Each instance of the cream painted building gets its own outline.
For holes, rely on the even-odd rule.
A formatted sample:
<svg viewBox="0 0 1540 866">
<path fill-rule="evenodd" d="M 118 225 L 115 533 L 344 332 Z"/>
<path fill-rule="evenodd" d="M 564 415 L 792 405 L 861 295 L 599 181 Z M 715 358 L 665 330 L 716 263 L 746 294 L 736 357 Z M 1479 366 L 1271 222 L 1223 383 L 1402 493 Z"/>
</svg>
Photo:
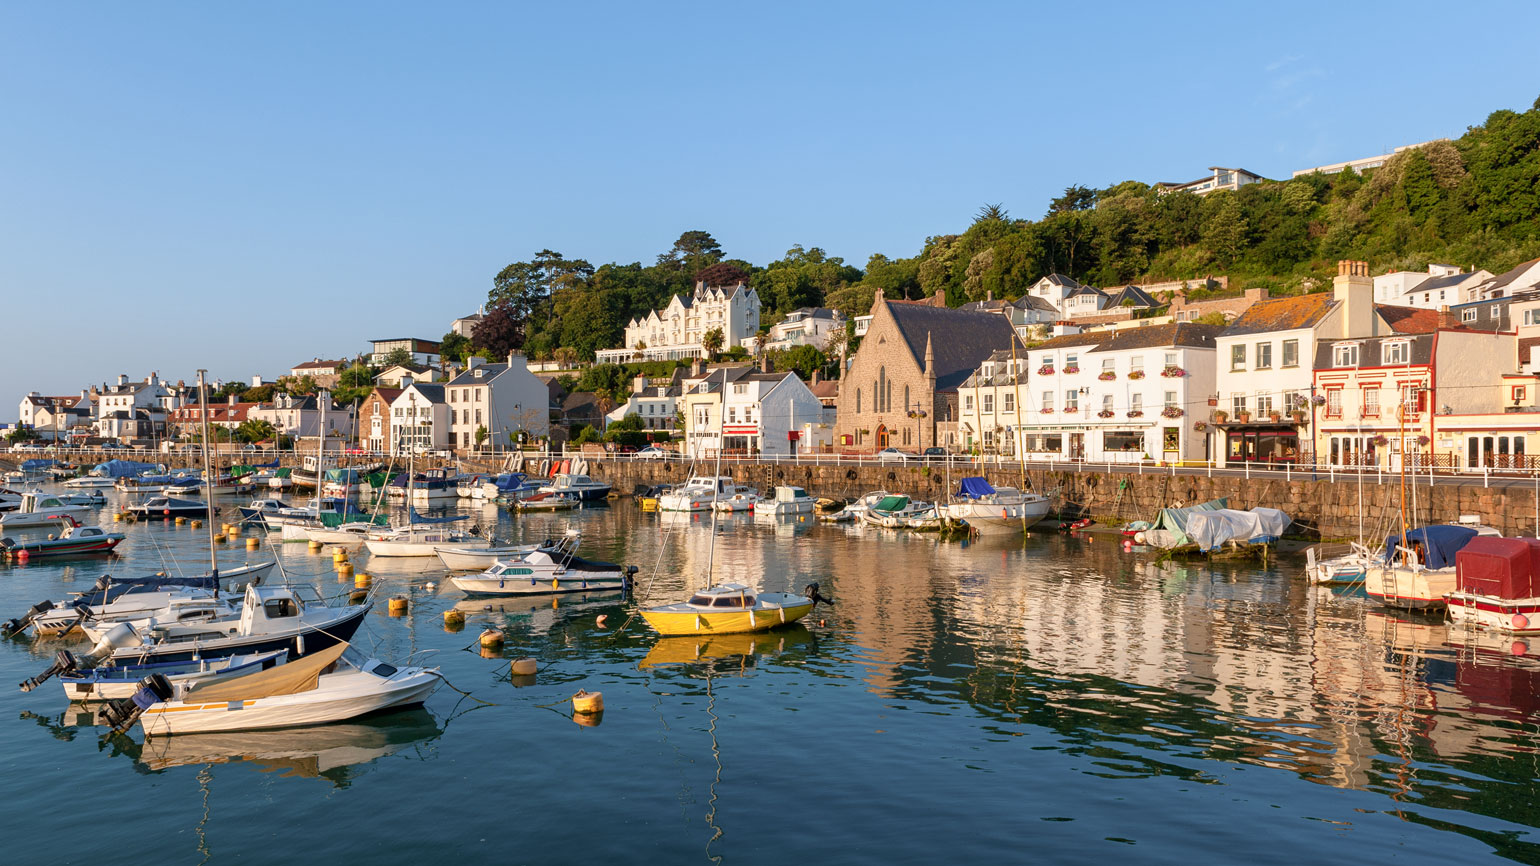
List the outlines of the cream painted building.
<svg viewBox="0 0 1540 866">
<path fill-rule="evenodd" d="M 675 295 L 664 309 L 650 312 L 646 317 L 631 320 L 625 330 L 624 347 L 617 349 L 606 349 L 595 352 L 598 363 L 623 363 L 639 360 L 671 360 L 707 357 L 703 342 L 706 334 L 715 329 L 722 332 L 722 351 L 758 333 L 760 322 L 760 302 L 755 290 L 743 283 L 729 287 L 709 287 L 700 282 L 691 295 Z"/>
</svg>

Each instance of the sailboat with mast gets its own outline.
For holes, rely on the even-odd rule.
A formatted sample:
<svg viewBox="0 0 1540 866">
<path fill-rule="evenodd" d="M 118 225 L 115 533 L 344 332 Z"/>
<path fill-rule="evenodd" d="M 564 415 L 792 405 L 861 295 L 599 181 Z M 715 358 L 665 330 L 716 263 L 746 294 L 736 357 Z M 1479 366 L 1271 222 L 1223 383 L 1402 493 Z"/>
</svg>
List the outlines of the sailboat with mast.
<svg viewBox="0 0 1540 866">
<path fill-rule="evenodd" d="M 694 593 L 685 601 L 642 609 L 641 615 L 652 628 L 665 636 L 676 635 L 727 634 L 765 631 L 800 620 L 812 611 L 817 602 L 829 600 L 820 595 L 818 582 L 808 584 L 802 595 L 777 592 L 759 592 L 742 583 L 731 582 L 712 585 L 716 536 L 719 511 L 715 506 L 723 485 L 715 484 L 712 491 L 711 535 L 706 576 L 707 588 Z M 715 479 L 721 479 L 722 436 L 719 420 L 716 454 Z"/>
<path fill-rule="evenodd" d="M 437 555 L 436 548 L 449 547 L 464 549 L 482 549 L 490 546 L 490 540 L 474 533 L 452 528 L 448 524 L 468 519 L 468 515 L 450 515 L 442 517 L 427 517 L 419 515 L 409 496 L 407 507 L 407 524 L 389 530 L 368 535 L 364 543 L 371 555 L 385 557 L 432 557 Z M 408 466 L 406 478 L 410 481 L 414 476 L 414 455 L 416 448 L 408 450 Z M 414 421 L 416 416 L 414 399 L 411 410 Z"/>
</svg>

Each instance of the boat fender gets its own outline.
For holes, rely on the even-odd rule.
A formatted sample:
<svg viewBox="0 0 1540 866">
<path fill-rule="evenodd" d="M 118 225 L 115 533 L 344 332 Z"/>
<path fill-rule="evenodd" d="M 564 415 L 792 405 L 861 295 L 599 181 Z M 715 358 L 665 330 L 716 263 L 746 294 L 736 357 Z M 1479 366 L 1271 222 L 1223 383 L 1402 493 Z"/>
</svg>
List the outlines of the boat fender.
<svg viewBox="0 0 1540 866">
<path fill-rule="evenodd" d="M 1528 628 L 1530 624 L 1528 617 L 1520 612 L 1513 615 L 1512 620 L 1513 629 L 1519 630 L 1523 630 Z"/>
</svg>

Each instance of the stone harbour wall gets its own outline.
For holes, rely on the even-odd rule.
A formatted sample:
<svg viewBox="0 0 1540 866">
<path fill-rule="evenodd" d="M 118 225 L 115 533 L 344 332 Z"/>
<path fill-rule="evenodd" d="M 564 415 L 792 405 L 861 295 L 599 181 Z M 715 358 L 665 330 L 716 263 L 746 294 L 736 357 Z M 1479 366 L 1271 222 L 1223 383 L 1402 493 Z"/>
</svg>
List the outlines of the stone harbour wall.
<svg viewBox="0 0 1540 866">
<path fill-rule="evenodd" d="M 1114 523 L 1150 518 L 1162 507 L 1176 507 L 1227 497 L 1231 508 L 1273 507 L 1282 510 L 1297 521 L 1294 531 L 1331 538 L 1355 537 L 1360 533 L 1359 485 L 1353 476 L 1284 479 L 1151 473 L 1141 474 L 1028 470 L 1026 476 L 1034 490 L 1058 492 L 1056 507 L 1063 518 L 1087 516 Z M 799 485 L 815 496 L 853 498 L 877 489 L 935 501 L 955 489 L 960 474 L 948 475 L 944 469 L 914 465 L 823 465 L 751 463 L 723 463 L 723 473 L 763 491 L 776 484 Z M 1415 513 L 1410 481 L 1407 490 L 1407 519 L 1414 524 L 1456 521 L 1462 515 L 1474 515 L 1508 535 L 1535 534 L 1537 524 L 1536 491 L 1532 484 L 1485 487 L 1480 479 L 1442 479 L 1430 490 L 1425 478 L 1415 489 Z M 591 458 L 589 475 L 614 483 L 616 492 L 627 496 L 640 487 L 680 483 L 689 476 L 688 463 L 657 461 L 613 461 Z M 1401 496 L 1399 480 L 1364 478 L 1362 530 L 1370 535 L 1398 526 Z M 1020 470 L 982 472 L 992 483 L 1022 485 Z"/>
</svg>

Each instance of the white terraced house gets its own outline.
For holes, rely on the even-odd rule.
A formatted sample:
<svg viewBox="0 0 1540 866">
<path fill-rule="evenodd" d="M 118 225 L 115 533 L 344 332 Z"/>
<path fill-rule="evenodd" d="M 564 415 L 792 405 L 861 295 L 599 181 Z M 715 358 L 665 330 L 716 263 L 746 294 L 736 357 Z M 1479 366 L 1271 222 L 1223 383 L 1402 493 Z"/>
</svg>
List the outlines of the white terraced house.
<svg viewBox="0 0 1540 866">
<path fill-rule="evenodd" d="M 1205 419 L 1215 380 L 1215 337 L 1222 327 L 1184 323 L 1064 335 L 1029 349 L 1019 424 L 992 422 L 1005 407 L 999 396 L 985 405 L 985 389 L 960 390 L 959 438 L 984 450 L 984 432 L 997 426 L 995 450 L 1011 447 L 1027 461 L 1085 460 L 1094 462 L 1137 463 L 1146 460 L 1165 463 L 1205 459 L 1208 438 L 1207 425 L 1195 430 L 1196 421 Z M 979 384 L 989 384 L 982 368 L 974 377 Z M 963 425 L 970 416 L 979 419 L 965 431 Z M 1014 401 L 1018 388 L 1009 388 Z M 1000 444 L 1002 431 L 1009 441 Z M 972 416 L 968 402 L 974 400 Z"/>
<path fill-rule="evenodd" d="M 701 358 L 707 355 L 703 342 L 706 334 L 715 329 L 721 329 L 723 351 L 757 334 L 760 322 L 760 304 L 756 291 L 742 283 L 729 287 L 711 287 L 699 282 L 691 296 L 675 295 L 664 310 L 650 312 L 646 317 L 631 320 L 625 331 L 625 345 L 621 348 L 596 351 L 597 363 L 625 363 L 638 360 L 668 360 Z"/>
</svg>

